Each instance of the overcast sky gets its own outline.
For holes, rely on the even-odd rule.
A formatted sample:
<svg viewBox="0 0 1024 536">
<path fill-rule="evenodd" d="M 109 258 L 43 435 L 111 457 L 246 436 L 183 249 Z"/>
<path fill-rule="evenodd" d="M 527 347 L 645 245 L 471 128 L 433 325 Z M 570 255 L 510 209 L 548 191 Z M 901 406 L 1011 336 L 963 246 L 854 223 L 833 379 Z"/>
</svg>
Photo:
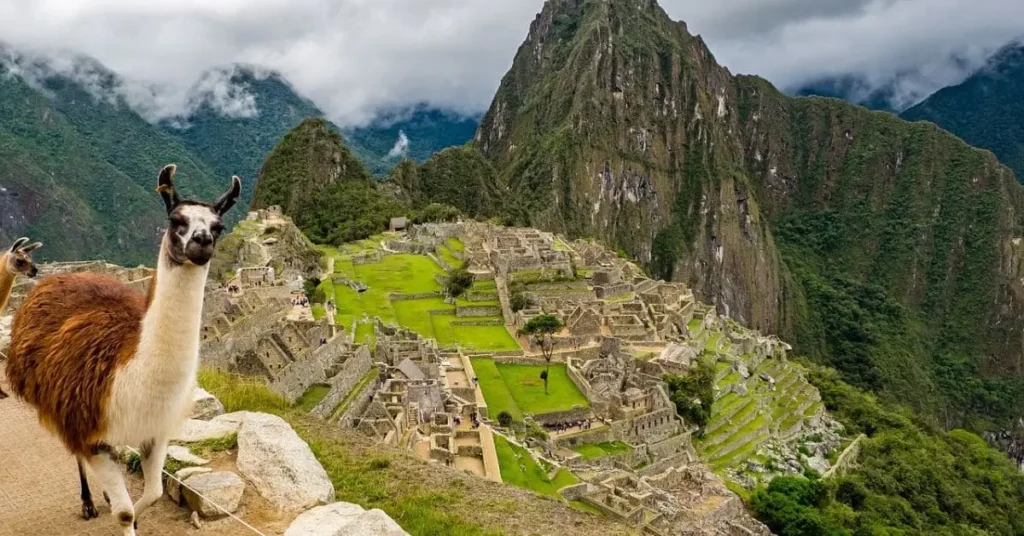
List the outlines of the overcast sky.
<svg viewBox="0 0 1024 536">
<path fill-rule="evenodd" d="M 191 106 L 187 93 L 208 69 L 241 61 L 279 71 L 339 123 L 354 124 L 369 120 L 376 110 L 423 101 L 468 112 L 484 111 L 543 0 L 145 0 L 3 0 L 0 4 L 0 39 L 18 48 L 41 51 L 65 49 L 92 56 L 127 79 L 123 92 L 152 118 L 180 114 Z M 661 0 L 671 17 L 687 21 L 691 32 L 702 34 L 719 61 L 735 72 L 760 74 L 784 89 L 826 75 L 856 73 L 876 84 L 886 84 L 898 73 L 918 73 L 900 88 L 902 100 L 911 101 L 963 77 L 965 68 L 980 65 L 988 53 L 1024 32 L 1024 0 Z M 205 77 L 203 89 L 235 114 L 253 113 L 244 93 L 223 86 L 224 77 Z"/>
</svg>

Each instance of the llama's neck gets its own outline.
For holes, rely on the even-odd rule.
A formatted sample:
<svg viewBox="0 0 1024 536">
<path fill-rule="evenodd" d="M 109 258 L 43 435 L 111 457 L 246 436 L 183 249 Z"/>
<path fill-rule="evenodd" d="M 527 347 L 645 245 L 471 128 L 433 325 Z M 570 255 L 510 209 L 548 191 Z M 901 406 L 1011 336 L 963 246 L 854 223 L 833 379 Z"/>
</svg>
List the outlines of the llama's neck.
<svg viewBox="0 0 1024 536">
<path fill-rule="evenodd" d="M 11 272 L 6 268 L 8 259 L 8 253 L 4 253 L 0 258 L 0 314 L 2 314 L 7 304 L 13 288 L 17 275 Z"/>
<path fill-rule="evenodd" d="M 164 370 L 173 369 L 194 375 L 198 362 L 198 358 L 203 300 L 209 266 L 179 265 L 172 262 L 162 246 L 157 269 L 146 314 L 143 319 L 137 359 L 152 364 L 155 368 Z"/>
</svg>

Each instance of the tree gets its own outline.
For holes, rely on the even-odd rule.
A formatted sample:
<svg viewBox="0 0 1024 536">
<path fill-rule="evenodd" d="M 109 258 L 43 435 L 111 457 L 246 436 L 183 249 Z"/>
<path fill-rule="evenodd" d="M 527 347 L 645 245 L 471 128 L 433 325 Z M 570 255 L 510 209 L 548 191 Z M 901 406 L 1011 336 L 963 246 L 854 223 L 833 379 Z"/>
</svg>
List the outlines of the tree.
<svg viewBox="0 0 1024 536">
<path fill-rule="evenodd" d="M 507 411 L 502 410 L 498 415 L 498 422 L 500 426 L 504 428 L 508 428 L 512 425 L 513 419 L 512 415 Z"/>
<path fill-rule="evenodd" d="M 321 283 L 320 279 L 316 277 L 311 277 L 303 280 L 303 290 L 305 294 L 310 301 L 315 303 L 315 296 Z"/>
<path fill-rule="evenodd" d="M 519 330 L 521 334 L 529 335 L 533 341 L 541 347 L 542 353 L 546 362 L 546 367 L 542 378 L 544 382 L 545 394 L 548 394 L 548 382 L 549 372 L 553 351 L 553 341 L 552 336 L 562 330 L 564 324 L 556 315 L 544 314 L 535 317 L 531 319 Z"/>
<path fill-rule="evenodd" d="M 510 307 L 513 312 L 517 312 L 525 308 L 529 305 L 529 301 L 524 292 L 515 289 L 511 294 L 509 299 L 510 301 Z"/>
<path fill-rule="evenodd" d="M 456 298 L 464 294 L 466 290 L 472 286 L 474 279 L 472 274 L 464 268 L 459 268 L 449 272 L 445 287 L 446 292 L 452 297 Z"/>
<path fill-rule="evenodd" d="M 687 421 L 703 428 L 707 423 L 711 414 L 711 408 L 714 401 L 714 389 L 715 369 L 712 359 L 701 359 L 693 368 L 684 375 L 667 375 L 664 379 L 669 389 L 671 401 L 675 404 L 677 413 Z"/>
</svg>

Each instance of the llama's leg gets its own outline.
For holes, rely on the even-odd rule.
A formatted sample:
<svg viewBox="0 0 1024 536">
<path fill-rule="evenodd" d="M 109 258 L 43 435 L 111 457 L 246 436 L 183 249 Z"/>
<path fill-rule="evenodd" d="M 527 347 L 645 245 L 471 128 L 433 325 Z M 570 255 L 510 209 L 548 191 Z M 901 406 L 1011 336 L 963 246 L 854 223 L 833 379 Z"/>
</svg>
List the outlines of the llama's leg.
<svg viewBox="0 0 1024 536">
<path fill-rule="evenodd" d="M 87 460 L 93 474 L 110 498 L 112 511 L 124 531 L 124 536 L 135 536 L 134 523 L 135 517 L 132 503 L 125 482 L 120 464 L 113 451 L 109 446 L 103 444 L 93 447 L 92 454 Z"/>
<path fill-rule="evenodd" d="M 8 397 L 7 393 L 4 392 L 2 388 L 0 388 L 0 399 L 3 399 Z"/>
<path fill-rule="evenodd" d="M 94 506 L 91 493 L 84 469 L 84 460 L 79 456 L 77 461 L 80 479 L 82 507 L 82 517 L 87 520 L 100 516 Z"/>
<path fill-rule="evenodd" d="M 163 491 L 162 474 L 167 452 L 167 440 L 151 440 L 144 443 L 140 446 L 140 454 L 141 464 L 145 480 L 144 493 L 134 506 L 137 527 L 139 515 L 161 497 Z"/>
</svg>

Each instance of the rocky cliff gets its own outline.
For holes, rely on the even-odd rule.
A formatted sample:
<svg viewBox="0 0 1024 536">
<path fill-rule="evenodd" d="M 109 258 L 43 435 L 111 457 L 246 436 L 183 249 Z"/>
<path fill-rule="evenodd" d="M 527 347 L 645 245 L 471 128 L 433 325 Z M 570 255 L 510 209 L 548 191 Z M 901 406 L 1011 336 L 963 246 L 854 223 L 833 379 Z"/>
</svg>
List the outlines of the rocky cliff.
<svg viewBox="0 0 1024 536">
<path fill-rule="evenodd" d="M 1014 413 L 1012 397 L 1021 390 L 1022 361 L 1021 192 L 1011 172 L 993 158 L 929 124 L 914 124 L 828 98 L 788 98 L 759 77 L 735 77 L 717 63 L 704 43 L 650 0 L 550 0 L 535 20 L 477 133 L 474 145 L 492 161 L 515 197 L 506 210 L 517 221 L 580 236 L 594 236 L 625 250 L 657 275 L 687 282 L 702 297 L 745 324 L 795 340 L 797 350 L 836 366 L 852 381 L 912 404 L 950 425 L 975 417 L 1006 419 Z"/>
</svg>

